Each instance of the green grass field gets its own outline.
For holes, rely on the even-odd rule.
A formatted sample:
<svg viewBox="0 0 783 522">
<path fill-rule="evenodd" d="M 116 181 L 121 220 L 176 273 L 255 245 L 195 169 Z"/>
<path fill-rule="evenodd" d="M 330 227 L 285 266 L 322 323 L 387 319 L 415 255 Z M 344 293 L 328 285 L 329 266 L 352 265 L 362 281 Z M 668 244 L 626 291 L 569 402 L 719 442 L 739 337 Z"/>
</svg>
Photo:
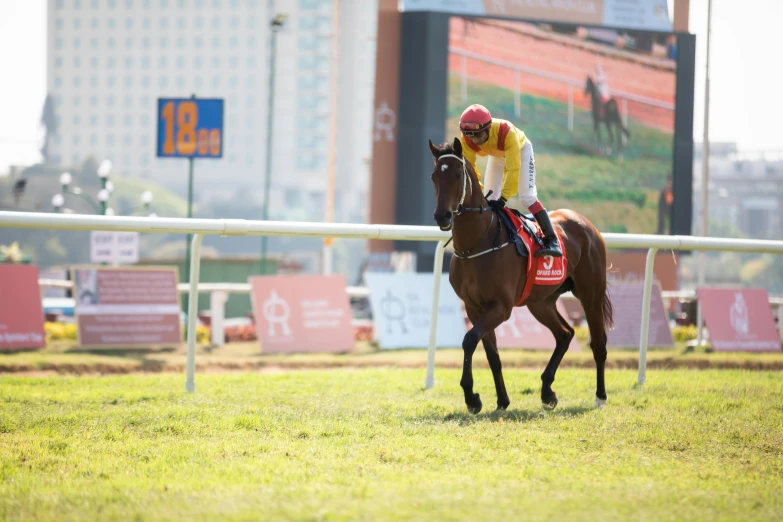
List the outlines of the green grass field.
<svg viewBox="0 0 783 522">
<path fill-rule="evenodd" d="M 676 370 L 652 372 L 645 387 L 635 388 L 635 372 L 615 369 L 607 373 L 608 406 L 603 410 L 593 410 L 594 371 L 582 369 L 562 369 L 555 384 L 561 403 L 553 413 L 542 412 L 538 399 L 539 371 L 506 370 L 506 380 L 513 404 L 507 413 L 466 415 L 457 370 L 438 370 L 436 389 L 424 391 L 422 369 L 375 369 L 258 374 L 200 375 L 196 395 L 184 394 L 181 375 L 34 378 L 3 376 L 0 385 L 0 520 L 210 520 L 404 520 L 779 520 L 783 514 L 783 380 L 774 372 Z M 495 402 L 490 372 L 476 371 L 476 387 L 488 408 Z"/>
<path fill-rule="evenodd" d="M 522 129 L 534 144 L 537 172 L 537 185 L 539 197 L 549 209 L 571 208 L 588 217 L 601 231 L 613 232 L 656 233 L 658 193 L 671 175 L 673 156 L 673 135 L 629 120 L 630 137 L 624 149 L 624 160 L 598 155 L 592 142 L 592 120 L 589 112 L 578 108 L 574 109 L 574 131 L 568 132 L 568 107 L 565 103 L 527 94 L 521 97 L 521 118 L 515 118 L 512 91 L 476 81 L 469 81 L 469 103 L 482 103 L 489 107 L 494 116 L 510 120 Z M 452 75 L 449 79 L 448 119 L 446 123 L 446 135 L 452 138 L 458 131 L 458 120 L 465 104 L 461 99 L 460 78 Z M 484 160 L 479 162 L 480 169 L 484 169 Z"/>
</svg>

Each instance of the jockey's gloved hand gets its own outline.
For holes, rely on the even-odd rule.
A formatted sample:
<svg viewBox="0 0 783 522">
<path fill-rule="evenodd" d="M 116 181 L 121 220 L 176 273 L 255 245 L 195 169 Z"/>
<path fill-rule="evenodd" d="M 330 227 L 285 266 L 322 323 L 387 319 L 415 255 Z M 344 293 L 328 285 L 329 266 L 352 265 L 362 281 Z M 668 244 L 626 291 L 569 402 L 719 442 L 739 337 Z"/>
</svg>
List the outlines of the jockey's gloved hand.
<svg viewBox="0 0 783 522">
<path fill-rule="evenodd" d="M 489 207 L 497 211 L 501 211 L 502 208 L 505 207 L 506 203 L 506 199 L 501 196 L 501 197 L 496 200 L 489 200 L 488 203 Z"/>
</svg>

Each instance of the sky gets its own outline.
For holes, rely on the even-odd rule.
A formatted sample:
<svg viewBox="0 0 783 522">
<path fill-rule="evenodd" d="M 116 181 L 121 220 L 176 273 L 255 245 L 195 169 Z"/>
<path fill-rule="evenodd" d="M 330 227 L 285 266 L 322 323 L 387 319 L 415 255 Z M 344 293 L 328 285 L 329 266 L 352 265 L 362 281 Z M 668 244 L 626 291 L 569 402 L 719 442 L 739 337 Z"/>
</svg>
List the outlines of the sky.
<svg viewBox="0 0 783 522">
<path fill-rule="evenodd" d="M 777 50 L 783 15 L 783 0 L 713 0 L 712 33 L 710 56 L 710 142 L 729 141 L 738 143 L 740 150 L 783 152 L 783 97 L 779 94 L 783 84 L 783 70 Z M 9 165 L 27 165 L 38 161 L 43 132 L 39 123 L 46 90 L 46 0 L 0 0 L 0 69 L 3 73 L 0 83 L 0 173 L 7 172 Z M 697 142 L 703 141 L 704 91 L 708 0 L 690 0 L 690 32 L 697 35 L 697 54 L 694 117 L 694 137 Z"/>
</svg>

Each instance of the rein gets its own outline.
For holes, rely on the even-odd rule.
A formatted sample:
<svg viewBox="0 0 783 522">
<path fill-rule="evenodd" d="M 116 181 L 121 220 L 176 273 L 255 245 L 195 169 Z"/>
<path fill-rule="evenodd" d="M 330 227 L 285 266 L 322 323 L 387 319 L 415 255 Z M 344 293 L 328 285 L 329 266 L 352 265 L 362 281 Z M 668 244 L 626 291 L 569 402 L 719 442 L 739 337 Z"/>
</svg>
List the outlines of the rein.
<svg viewBox="0 0 783 522">
<path fill-rule="evenodd" d="M 490 206 L 468 207 L 464 207 L 464 201 L 466 196 L 468 184 L 468 175 L 466 163 L 464 158 L 453 154 L 446 154 L 438 157 L 436 163 L 445 158 L 455 158 L 462 162 L 463 176 L 463 187 L 461 199 L 454 214 L 456 216 L 460 215 L 465 212 L 478 212 L 491 211 L 493 210 Z M 501 245 L 471 255 L 470 252 L 474 250 L 483 242 L 494 222 L 496 214 L 492 211 L 491 219 L 484 233 L 475 246 L 464 251 L 460 251 L 455 247 L 455 252 L 454 256 L 460 259 L 472 259 L 506 247 L 510 242 L 506 242 Z M 502 225 L 500 219 L 498 219 L 498 231 L 492 244 L 496 244 L 502 230 Z M 453 235 L 445 244 L 444 247 L 448 245 L 453 239 Z M 470 188 L 472 196 L 473 184 L 471 179 Z M 493 192 L 491 191 L 487 195 L 487 197 Z"/>
</svg>

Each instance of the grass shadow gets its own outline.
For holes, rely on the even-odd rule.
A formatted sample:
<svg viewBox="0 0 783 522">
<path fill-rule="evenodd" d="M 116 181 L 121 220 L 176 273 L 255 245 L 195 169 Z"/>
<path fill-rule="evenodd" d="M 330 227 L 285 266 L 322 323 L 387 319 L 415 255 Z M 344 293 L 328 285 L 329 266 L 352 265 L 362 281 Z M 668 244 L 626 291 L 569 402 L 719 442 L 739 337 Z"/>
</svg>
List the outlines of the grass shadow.
<svg viewBox="0 0 783 522">
<path fill-rule="evenodd" d="M 514 409 L 503 411 L 482 412 L 475 415 L 465 412 L 454 412 L 446 415 L 436 414 L 428 414 L 414 418 L 414 420 L 436 424 L 443 423 L 457 423 L 461 425 L 470 425 L 481 422 L 512 422 L 522 424 L 552 416 L 560 418 L 564 418 L 581 416 L 596 409 L 590 406 L 569 406 L 548 411 L 543 409 Z"/>
</svg>

